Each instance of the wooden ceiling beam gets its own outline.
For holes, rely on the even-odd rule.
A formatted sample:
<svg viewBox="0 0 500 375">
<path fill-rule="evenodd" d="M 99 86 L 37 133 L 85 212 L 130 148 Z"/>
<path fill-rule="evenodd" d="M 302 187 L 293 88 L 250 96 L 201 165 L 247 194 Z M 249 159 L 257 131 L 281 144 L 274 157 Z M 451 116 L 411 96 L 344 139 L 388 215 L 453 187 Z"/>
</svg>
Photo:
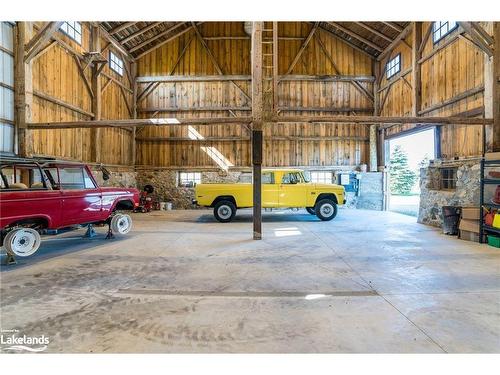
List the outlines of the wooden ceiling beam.
<svg viewBox="0 0 500 375">
<path fill-rule="evenodd" d="M 451 125 L 455 126 L 466 125 L 476 126 L 493 124 L 493 118 L 449 117 L 409 117 L 363 116 L 356 115 L 350 116 L 341 115 L 333 116 L 276 116 L 267 122 L 276 124 L 283 123 L 340 124 L 358 124 L 418 124 L 443 125 Z M 190 125 L 201 126 L 208 125 L 235 124 L 245 125 L 252 122 L 252 117 L 212 117 L 208 118 L 186 118 L 134 119 L 112 120 L 86 120 L 67 122 L 45 122 L 31 123 L 27 124 L 29 129 L 43 130 L 54 129 L 93 128 L 110 127 L 120 127 L 157 126 L 161 127 L 170 126 L 186 126 Z"/>
<path fill-rule="evenodd" d="M 404 29 L 398 25 L 393 22 L 382 22 L 382 23 L 396 31 L 396 32 L 401 33 Z"/>
<path fill-rule="evenodd" d="M 109 32 L 110 35 L 113 35 L 122 31 L 123 31 L 129 27 L 130 27 L 137 23 L 135 22 L 124 22 L 119 25 L 111 29 Z"/>
<path fill-rule="evenodd" d="M 391 44 L 384 49 L 377 58 L 377 61 L 380 61 L 396 47 L 398 43 L 399 43 L 403 40 L 408 36 L 412 29 L 412 23 L 410 23 L 405 29 L 401 31 L 399 35 L 391 42 Z"/>
<path fill-rule="evenodd" d="M 131 48 L 130 47 L 130 52 L 132 53 L 150 44 L 156 40 L 169 34 L 173 31 L 182 26 L 186 24 L 188 22 L 180 22 L 168 28 L 164 31 L 158 34 L 157 34 L 150 38 L 146 40 Z"/>
<path fill-rule="evenodd" d="M 328 22 L 328 24 L 347 34 L 353 38 L 380 52 L 382 52 L 384 48 L 380 46 L 371 41 L 356 33 L 339 24 L 336 22 Z"/>
<path fill-rule="evenodd" d="M 101 23 L 99 23 L 101 35 L 110 42 L 113 46 L 118 51 L 131 62 L 135 60 L 133 56 L 131 55 L 130 51 L 125 48 L 120 42 L 111 35 L 108 32 Z"/>
<path fill-rule="evenodd" d="M 171 37 L 163 41 L 156 44 L 150 48 L 143 52 L 136 56 L 137 60 L 138 59 L 142 57 L 156 49 L 173 40 L 174 40 L 188 32 L 192 30 L 192 26 L 189 26 L 182 30 Z M 203 23 L 204 22 L 198 22 L 197 25 L 199 25 Z"/>
<path fill-rule="evenodd" d="M 139 30 L 120 40 L 120 44 L 124 44 L 137 37 L 156 27 L 157 26 L 163 22 L 153 22 L 153 23 Z"/>
<path fill-rule="evenodd" d="M 252 122 L 252 117 L 220 117 L 218 118 L 195 118 L 179 119 L 171 118 L 149 119 L 133 119 L 111 120 L 101 120 L 97 121 L 91 120 L 86 120 L 66 122 L 49 122 L 29 123 L 27 128 L 40 130 L 47 129 L 63 129 L 86 128 L 119 127 L 157 126 L 159 127 L 180 126 L 197 125 L 195 126 L 209 125 L 232 124 L 248 124 Z M 179 121 L 176 124 L 174 120 Z"/>
<path fill-rule="evenodd" d="M 456 117 L 408 117 L 402 116 L 398 117 L 380 116 L 344 116 L 341 115 L 337 116 L 279 116 L 273 119 L 273 122 L 280 123 L 331 123 L 374 124 L 422 124 L 445 125 L 488 125 L 493 123 L 493 119 Z"/>
<path fill-rule="evenodd" d="M 352 48 L 356 50 L 373 59 L 376 57 L 374 54 L 370 53 L 346 39 L 336 34 L 330 30 L 326 28 L 320 24 L 320 29 L 329 35 L 329 36 L 334 38 L 348 45 Z"/>
<path fill-rule="evenodd" d="M 251 81 L 251 75 L 199 75 L 195 76 L 187 75 L 167 75 L 165 76 L 141 76 L 137 77 L 137 83 L 158 82 L 198 82 L 221 81 Z"/>
<path fill-rule="evenodd" d="M 389 42 L 389 43 L 393 41 L 393 38 L 391 38 L 381 32 L 362 22 L 354 22 L 354 23 L 368 31 Z"/>
</svg>

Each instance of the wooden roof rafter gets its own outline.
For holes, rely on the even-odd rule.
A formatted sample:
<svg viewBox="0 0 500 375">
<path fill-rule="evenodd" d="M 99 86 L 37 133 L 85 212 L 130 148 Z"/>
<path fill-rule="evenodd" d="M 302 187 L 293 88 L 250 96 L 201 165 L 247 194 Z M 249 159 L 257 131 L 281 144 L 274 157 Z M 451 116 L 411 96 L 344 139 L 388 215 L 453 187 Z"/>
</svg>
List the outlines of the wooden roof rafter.
<svg viewBox="0 0 500 375">
<path fill-rule="evenodd" d="M 193 26 L 189 25 L 166 39 L 153 45 L 153 46 L 137 55 L 136 58 L 139 58 L 149 53 L 167 43 L 173 40 L 190 31 L 193 30 Z M 204 22 L 196 22 L 196 25 L 200 25 Z M 187 22 L 183 23 L 186 24 Z"/>
<path fill-rule="evenodd" d="M 108 37 L 112 38 L 113 46 L 120 48 L 120 53 L 125 54 L 132 59 L 137 59 L 194 28 L 190 22 L 144 22 L 138 21 L 136 22 L 101 22 L 101 26 Z M 407 24 L 400 22 L 338 22 L 320 21 L 319 28 L 354 48 L 368 55 L 375 60 L 389 45 L 393 43 L 400 31 L 404 31 Z M 250 39 L 249 36 L 207 36 L 206 40 Z M 281 36 L 281 40 L 289 38 L 305 41 L 305 37 L 301 38 Z M 197 26 L 204 22 L 196 22 Z"/>
<path fill-rule="evenodd" d="M 353 38 L 380 52 L 382 52 L 384 48 L 381 46 L 356 33 L 345 27 L 337 22 L 327 22 L 328 24 L 341 31 Z"/>
<path fill-rule="evenodd" d="M 136 22 L 134 21 L 132 22 L 124 22 L 110 30 L 109 29 L 109 34 L 112 35 L 121 32 L 130 27 L 136 24 Z"/>
<path fill-rule="evenodd" d="M 130 49 L 130 53 L 140 50 L 145 47 L 149 45 L 159 39 L 169 34 L 173 31 L 186 24 L 186 22 L 179 22 L 168 28 L 164 31 L 155 35 L 150 38 L 147 39 L 131 48 Z"/>
<path fill-rule="evenodd" d="M 326 33 L 331 37 L 333 37 L 339 40 L 348 45 L 352 48 L 368 56 L 373 59 L 377 56 L 367 51 L 359 46 L 348 40 L 335 33 L 331 30 L 327 28 L 326 29 L 322 23 L 320 23 L 320 29 Z"/>
<path fill-rule="evenodd" d="M 120 39 L 120 43 L 123 44 L 127 43 L 136 38 L 141 36 L 141 35 L 154 28 L 161 24 L 163 22 L 154 22 L 132 33 L 126 37 L 122 39 Z"/>
<path fill-rule="evenodd" d="M 392 42 L 393 40 L 394 39 L 390 37 L 378 30 L 370 26 L 363 22 L 353 22 L 357 25 L 375 35 L 389 42 Z"/>
</svg>

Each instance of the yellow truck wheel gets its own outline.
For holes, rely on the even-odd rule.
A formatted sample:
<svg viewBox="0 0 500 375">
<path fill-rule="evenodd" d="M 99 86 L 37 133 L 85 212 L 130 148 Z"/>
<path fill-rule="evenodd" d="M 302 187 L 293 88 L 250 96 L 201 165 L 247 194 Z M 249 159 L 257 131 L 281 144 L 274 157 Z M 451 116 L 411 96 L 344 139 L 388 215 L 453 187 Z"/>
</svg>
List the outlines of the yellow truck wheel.
<svg viewBox="0 0 500 375">
<path fill-rule="evenodd" d="M 214 209 L 214 215 L 217 220 L 224 223 L 232 221 L 236 213 L 236 207 L 233 202 L 232 202 L 228 200 L 222 200 L 215 204 Z"/>
<path fill-rule="evenodd" d="M 333 219 L 337 214 L 338 209 L 337 204 L 333 201 L 329 199 L 323 199 L 316 203 L 315 208 L 316 215 L 320 220 L 325 221 L 329 221 Z"/>
</svg>

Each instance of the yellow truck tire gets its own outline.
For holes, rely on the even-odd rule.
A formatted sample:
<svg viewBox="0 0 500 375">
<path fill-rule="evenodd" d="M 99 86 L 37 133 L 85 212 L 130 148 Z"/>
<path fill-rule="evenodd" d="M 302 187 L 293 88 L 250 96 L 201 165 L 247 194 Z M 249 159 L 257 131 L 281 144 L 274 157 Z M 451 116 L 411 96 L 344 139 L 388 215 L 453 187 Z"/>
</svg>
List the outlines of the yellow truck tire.
<svg viewBox="0 0 500 375">
<path fill-rule="evenodd" d="M 337 205 L 333 200 L 329 199 L 323 199 L 316 203 L 315 207 L 315 211 L 316 215 L 320 220 L 325 221 L 329 221 L 333 219 L 337 214 L 338 209 Z"/>
<path fill-rule="evenodd" d="M 221 200 L 215 204 L 214 209 L 214 215 L 216 219 L 220 222 L 225 223 L 232 221 L 236 213 L 236 207 L 234 203 L 228 200 Z"/>
</svg>

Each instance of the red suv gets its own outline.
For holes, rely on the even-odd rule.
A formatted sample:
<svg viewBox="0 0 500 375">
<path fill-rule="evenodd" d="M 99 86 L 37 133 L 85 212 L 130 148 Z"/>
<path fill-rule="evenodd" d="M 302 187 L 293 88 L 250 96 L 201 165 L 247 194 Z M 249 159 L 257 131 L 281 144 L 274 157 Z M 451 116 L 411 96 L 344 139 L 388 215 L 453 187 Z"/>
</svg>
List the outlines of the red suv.
<svg viewBox="0 0 500 375">
<path fill-rule="evenodd" d="M 73 162 L 39 159 L 1 158 L 0 162 L 0 243 L 10 255 L 28 256 L 37 251 L 41 242 L 40 233 L 46 230 L 56 230 L 86 224 L 109 224 L 109 235 L 113 232 L 124 234 L 128 233 L 132 226 L 131 216 L 118 212 L 124 210 L 133 210 L 139 203 L 139 191 L 133 188 L 99 187 L 87 165 Z M 104 178 L 110 175 L 103 168 Z"/>
</svg>

